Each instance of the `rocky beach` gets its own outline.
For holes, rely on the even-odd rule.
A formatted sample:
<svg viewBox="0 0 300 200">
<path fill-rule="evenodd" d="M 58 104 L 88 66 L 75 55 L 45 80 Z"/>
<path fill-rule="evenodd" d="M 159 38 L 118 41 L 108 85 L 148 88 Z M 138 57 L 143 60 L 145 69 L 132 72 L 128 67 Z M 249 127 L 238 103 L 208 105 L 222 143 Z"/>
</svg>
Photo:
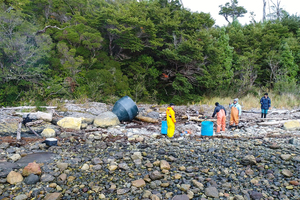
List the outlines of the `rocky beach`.
<svg viewBox="0 0 300 200">
<path fill-rule="evenodd" d="M 0 168 L 0 199 L 13 199 L 17 200 L 34 199 L 145 199 L 172 199 L 176 200 L 201 199 L 232 199 L 236 200 L 265 199 L 300 199 L 300 140 L 299 121 L 300 115 L 298 110 L 273 110 L 269 115 L 269 119 L 265 120 L 258 119 L 259 110 L 245 111 L 242 116 L 242 120 L 238 129 L 231 129 L 212 137 L 201 137 L 201 121 L 192 120 L 194 116 L 211 116 L 214 107 L 203 105 L 175 106 L 177 120 L 175 138 L 168 138 L 160 133 L 161 122 L 165 117 L 165 106 L 149 105 L 138 105 L 140 115 L 157 120 L 156 124 L 135 119 L 129 122 L 119 122 L 110 111 L 112 106 L 100 103 L 76 104 L 66 103 L 63 111 L 56 108 L 52 109 L 50 119 L 42 115 L 32 114 L 33 121 L 43 119 L 43 122 L 30 128 L 43 137 L 36 137 L 28 127 L 22 126 L 21 133 L 22 138 L 19 142 L 15 140 L 18 125 L 28 113 L 18 109 L 1 109 Z M 42 142 L 48 137 L 54 137 L 58 139 L 58 146 L 48 146 Z M 187 130 L 192 133 L 182 135 Z M 61 120 L 70 120 L 63 124 Z"/>
</svg>

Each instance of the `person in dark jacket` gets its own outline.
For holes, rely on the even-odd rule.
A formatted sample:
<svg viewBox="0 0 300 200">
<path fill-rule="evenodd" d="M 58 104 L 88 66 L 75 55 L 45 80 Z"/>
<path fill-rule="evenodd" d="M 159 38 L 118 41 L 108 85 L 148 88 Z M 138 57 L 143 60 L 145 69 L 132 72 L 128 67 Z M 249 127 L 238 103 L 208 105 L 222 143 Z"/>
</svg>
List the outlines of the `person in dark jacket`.
<svg viewBox="0 0 300 200">
<path fill-rule="evenodd" d="M 261 105 L 261 118 L 266 118 L 267 113 L 271 106 L 271 100 L 268 96 L 268 93 L 266 93 L 265 92 L 264 97 L 262 97 L 260 101 Z"/>
<path fill-rule="evenodd" d="M 215 104 L 216 108 L 215 106 L 214 112 L 212 116 L 213 118 L 216 114 L 217 116 L 217 131 L 216 131 L 218 134 L 221 130 L 222 127 L 222 131 L 225 131 L 226 119 L 226 109 L 221 105 L 217 102 Z"/>
</svg>

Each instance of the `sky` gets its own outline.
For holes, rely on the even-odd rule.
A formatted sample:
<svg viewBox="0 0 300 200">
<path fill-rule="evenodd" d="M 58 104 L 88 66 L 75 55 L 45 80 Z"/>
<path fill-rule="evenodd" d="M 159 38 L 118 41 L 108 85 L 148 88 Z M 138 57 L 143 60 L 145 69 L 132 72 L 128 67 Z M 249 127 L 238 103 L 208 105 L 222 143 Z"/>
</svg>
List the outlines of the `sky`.
<svg viewBox="0 0 300 200">
<path fill-rule="evenodd" d="M 210 13 L 212 17 L 215 21 L 216 23 L 215 24 L 219 26 L 227 25 L 228 23 L 223 16 L 219 15 L 220 8 L 219 5 L 224 5 L 228 2 L 230 2 L 230 0 L 182 0 L 184 7 L 189 9 L 193 12 L 199 12 Z M 262 20 L 263 12 L 263 0 L 238 0 L 238 6 L 242 6 L 248 11 L 243 18 L 238 18 L 239 21 L 242 25 L 251 23 L 250 22 L 250 12 L 254 12 L 255 16 L 255 19 L 257 22 Z M 278 1 L 280 1 L 280 7 L 286 11 L 291 15 L 296 13 L 299 17 L 300 11 L 300 0 L 272 0 L 275 4 Z M 266 12 L 268 15 L 268 6 L 267 4 Z M 268 1 L 271 3 L 271 0 Z"/>
</svg>

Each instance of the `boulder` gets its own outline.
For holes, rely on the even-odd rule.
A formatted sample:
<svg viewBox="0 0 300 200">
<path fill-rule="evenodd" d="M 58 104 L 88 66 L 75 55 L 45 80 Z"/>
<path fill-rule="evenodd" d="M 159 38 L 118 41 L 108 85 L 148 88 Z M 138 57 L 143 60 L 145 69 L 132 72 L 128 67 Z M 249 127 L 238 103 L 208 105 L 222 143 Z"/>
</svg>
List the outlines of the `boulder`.
<svg viewBox="0 0 300 200">
<path fill-rule="evenodd" d="M 54 130 L 50 128 L 47 128 L 43 130 L 41 134 L 42 137 L 48 138 L 52 138 L 56 136 L 55 130 Z"/>
<path fill-rule="evenodd" d="M 117 116 L 113 113 L 109 111 L 108 111 L 106 112 L 105 112 L 99 115 L 94 119 L 94 123 L 93 123 L 95 127 L 100 127 L 104 128 L 106 127 L 118 125 L 120 122 Z"/>
<path fill-rule="evenodd" d="M 35 162 L 31 162 L 33 163 L 30 163 L 23 169 L 22 174 L 24 176 L 30 176 L 28 175 L 33 174 L 40 175 L 41 174 L 41 170 L 40 165 Z"/>
<path fill-rule="evenodd" d="M 57 122 L 57 123 L 60 127 L 69 129 L 80 130 L 81 126 L 81 122 L 82 122 L 81 118 L 66 117 L 62 119 Z"/>
<path fill-rule="evenodd" d="M 295 120 L 293 121 L 289 121 L 284 123 L 284 129 L 289 130 L 293 130 L 300 129 L 300 122 Z"/>
<path fill-rule="evenodd" d="M 18 172 L 11 171 L 8 175 L 7 178 L 7 182 L 11 184 L 15 184 L 19 183 L 23 181 L 23 176 Z"/>
</svg>

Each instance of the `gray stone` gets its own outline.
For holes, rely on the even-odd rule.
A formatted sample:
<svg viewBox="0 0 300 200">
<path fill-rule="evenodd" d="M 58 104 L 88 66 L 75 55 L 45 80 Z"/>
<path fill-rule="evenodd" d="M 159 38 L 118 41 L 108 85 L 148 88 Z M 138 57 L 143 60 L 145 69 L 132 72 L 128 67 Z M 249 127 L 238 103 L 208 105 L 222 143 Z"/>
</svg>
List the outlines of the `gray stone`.
<svg viewBox="0 0 300 200">
<path fill-rule="evenodd" d="M 104 127 L 114 126 L 120 124 L 120 122 L 117 116 L 113 113 L 109 111 L 108 111 L 104 113 L 102 113 L 95 118 L 93 124 L 96 127 L 101 127 L 106 128 Z"/>
<path fill-rule="evenodd" d="M 29 197 L 26 196 L 28 195 L 22 194 L 17 196 L 13 199 L 16 200 L 25 200 Z"/>
<path fill-rule="evenodd" d="M 154 111 L 147 113 L 146 117 L 154 118 L 155 119 L 159 119 L 159 113 Z"/>
<path fill-rule="evenodd" d="M 37 183 L 38 181 L 39 183 L 39 176 L 34 174 L 31 174 L 25 178 L 24 182 L 28 185 L 32 185 Z"/>
<path fill-rule="evenodd" d="M 219 194 L 217 189 L 214 187 L 207 187 L 209 188 L 205 188 L 205 195 L 209 197 L 218 198 L 219 198 Z"/>
<path fill-rule="evenodd" d="M 189 200 L 189 197 L 186 195 L 177 195 L 173 197 L 172 200 Z"/>
<path fill-rule="evenodd" d="M 245 156 L 242 160 L 242 164 L 245 165 L 256 165 L 256 160 L 254 156 L 252 155 L 249 155 Z"/>
<path fill-rule="evenodd" d="M 52 182 L 55 178 L 55 177 L 49 174 L 43 174 L 41 177 L 41 182 Z"/>
</svg>

